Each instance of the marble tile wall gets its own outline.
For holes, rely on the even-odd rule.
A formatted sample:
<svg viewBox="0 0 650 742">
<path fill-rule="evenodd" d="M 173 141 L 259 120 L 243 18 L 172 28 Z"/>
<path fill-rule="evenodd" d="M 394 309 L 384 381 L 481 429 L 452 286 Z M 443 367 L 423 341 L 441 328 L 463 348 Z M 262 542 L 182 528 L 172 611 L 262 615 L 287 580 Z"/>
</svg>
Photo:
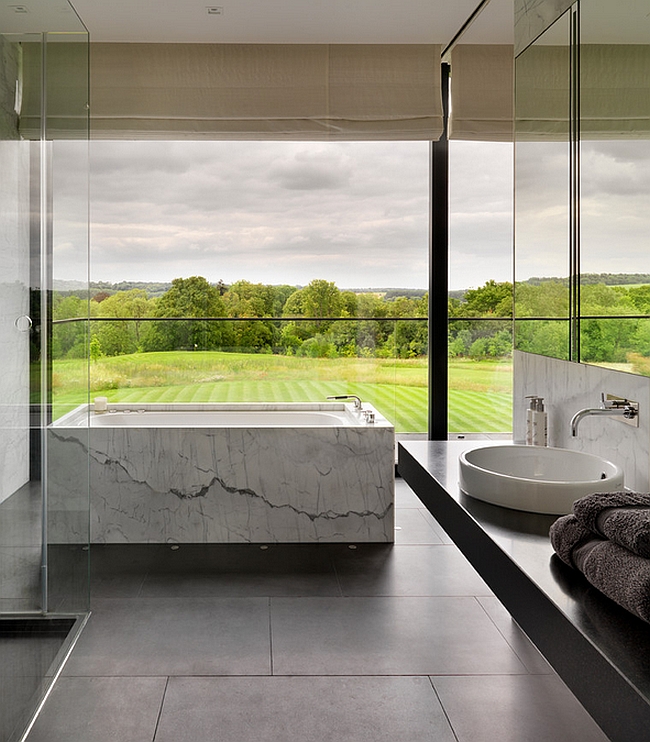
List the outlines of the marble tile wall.
<svg viewBox="0 0 650 742">
<path fill-rule="evenodd" d="M 514 358 L 514 405 L 513 436 L 516 443 L 525 441 L 527 395 L 542 395 L 548 416 L 549 445 L 593 453 L 607 458 L 624 467 L 626 487 L 646 493 L 650 488 L 650 379 L 642 376 L 515 351 Z M 599 407 L 601 392 L 627 398 L 639 402 L 639 428 L 634 427 L 608 417 L 586 417 L 580 422 L 577 438 L 572 438 L 570 420 L 579 409 Z"/>
<path fill-rule="evenodd" d="M 28 143 L 15 140 L 0 140 L 0 360 L 0 503 L 27 481 L 29 473 L 29 333 L 20 331 L 15 325 L 15 319 L 29 312 L 29 174 Z"/>
</svg>

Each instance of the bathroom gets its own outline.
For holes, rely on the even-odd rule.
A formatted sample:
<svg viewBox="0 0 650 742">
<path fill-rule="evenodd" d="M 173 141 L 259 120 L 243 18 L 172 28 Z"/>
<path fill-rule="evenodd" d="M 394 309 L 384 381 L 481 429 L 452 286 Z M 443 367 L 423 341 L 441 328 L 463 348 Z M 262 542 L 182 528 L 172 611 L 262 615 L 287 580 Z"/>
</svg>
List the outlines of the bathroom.
<svg viewBox="0 0 650 742">
<path fill-rule="evenodd" d="M 291 566 L 292 557 L 281 545 L 258 549 L 254 557 L 237 550 L 247 545 L 217 544 L 190 584 L 179 586 L 180 565 L 172 562 L 176 555 L 191 562 L 196 556 L 188 546 L 159 552 L 159 571 L 142 549 L 133 558 L 137 568 L 130 570 L 126 556 L 113 558 L 91 546 L 88 492 L 93 488 L 86 467 L 63 468 L 60 460 L 49 458 L 51 441 L 39 434 L 49 423 L 48 394 L 51 370 L 40 354 L 47 350 L 47 332 L 35 338 L 34 319 L 48 319 L 48 277 L 52 268 L 46 250 L 58 228 L 55 208 L 53 222 L 48 223 L 48 158 L 57 157 L 57 147 L 66 141 L 86 138 L 88 122 L 86 111 L 89 49 L 87 31 L 70 7 L 54 9 L 49 3 L 12 6 L 14 16 L 20 16 L 22 41 L 26 45 L 32 39 L 39 52 L 21 59 L 5 54 L 3 64 L 9 65 L 9 80 L 20 66 L 33 83 L 24 91 L 23 111 L 32 111 L 33 117 L 23 117 L 24 140 L 18 148 L 3 147 L 3 201 L 9 199 L 8 213 L 32 214 L 31 219 L 10 219 L 2 230 L 3 302 L 12 302 L 9 311 L 3 310 L 2 346 L 5 347 L 2 414 L 6 417 L 0 427 L 3 460 L 0 498 L 7 500 L 20 487 L 26 495 L 20 508 L 6 508 L 2 523 L 10 525 L 7 540 L 2 543 L 3 564 L 10 564 L 14 582 L 24 583 L 15 591 L 15 584 L 3 578 L 2 613 L 15 648 L 28 636 L 46 634 L 47 649 L 37 651 L 32 687 L 25 683 L 28 698 L 36 699 L 37 707 L 51 690 L 50 675 L 56 674 L 71 653 L 72 664 L 66 665 L 51 697 L 75 707 L 75 698 L 89 715 L 89 696 L 81 696 L 84 686 L 99 688 L 112 700 L 107 707 L 115 715 L 117 699 L 131 698 L 124 716 L 124 727 L 151 740 L 158 727 L 157 720 L 165 697 L 164 715 L 162 716 L 157 741 L 177 736 L 184 730 L 174 727 L 174 717 L 181 719 L 183 706 L 192 700 L 207 707 L 216 687 L 233 705 L 248 693 L 268 694 L 268 703 L 283 709 L 286 702 L 280 694 L 280 685 L 288 689 L 287 697 L 311 704 L 320 691 L 333 704 L 355 694 L 376 704 L 378 698 L 393 699 L 387 708 L 416 736 L 437 734 L 436 739 L 452 739 L 441 714 L 422 715 L 417 733 L 402 719 L 394 699 L 414 704 L 414 717 L 439 696 L 446 713 L 452 718 L 457 739 L 478 739 L 476 728 L 463 727 L 463 693 L 504 704 L 516 694 L 541 690 L 556 701 L 558 718 L 574 709 L 546 670 L 527 672 L 516 656 L 496 659 L 493 665 L 472 645 L 479 658 L 477 665 L 434 664 L 431 666 L 415 661 L 411 667 L 381 655 L 364 667 L 363 655 L 372 656 L 372 629 L 384 629 L 371 621 L 385 595 L 399 595 L 392 607 L 395 622 L 408 625 L 410 612 L 417 613 L 417 626 L 426 625 L 427 611 L 440 623 L 436 650 L 442 654 L 441 637 L 456 637 L 449 623 L 453 618 L 466 628 L 473 627 L 486 647 L 496 655 L 500 636 L 486 623 L 488 610 L 497 614 L 496 599 L 468 567 L 426 509 L 399 479 L 398 484 L 396 552 L 401 538 L 415 526 L 391 583 L 380 586 L 378 598 L 354 576 L 361 575 L 371 584 L 374 571 L 385 568 L 383 552 L 350 543 L 358 548 L 342 551 L 340 543 L 319 552 L 305 552 L 304 563 Z M 650 432 L 645 412 L 650 408 L 650 391 L 647 377 L 583 362 L 587 360 L 579 354 L 582 314 L 590 320 L 589 311 L 580 311 L 574 289 L 567 289 L 566 312 L 560 316 L 536 317 L 539 326 L 551 323 L 561 326 L 567 343 L 557 357 L 527 351 L 517 344 L 517 324 L 527 329 L 534 322 L 515 313 L 513 436 L 516 442 L 525 439 L 526 399 L 531 394 L 543 397 L 548 418 L 548 441 L 553 446 L 575 449 L 614 459 L 625 469 L 627 487 L 638 491 L 648 491 L 650 478 Z M 125 645 L 137 649 L 129 624 L 116 612 L 119 602 L 125 604 L 143 589 L 149 590 L 147 600 L 157 602 L 158 613 L 148 617 L 133 599 L 131 618 L 168 638 L 163 624 L 188 615 L 170 612 L 170 600 L 195 603 L 198 614 L 190 619 L 189 633 L 196 642 L 188 653 L 193 662 L 182 661 L 173 673 L 154 664 L 153 657 L 166 651 L 161 647 L 150 646 L 149 673 L 146 660 L 139 666 L 122 658 L 123 666 L 103 664 L 99 655 L 82 654 L 86 662 L 74 659 L 74 642 L 97 640 L 105 659 L 111 652 L 111 641 L 118 642 L 120 630 Z M 340 665 L 301 665 L 297 656 L 309 656 L 309 647 L 329 640 L 308 630 L 292 651 L 289 644 L 299 600 L 312 600 L 311 611 L 335 589 L 328 580 L 338 580 L 338 593 L 349 596 L 349 613 L 338 613 L 338 606 L 329 608 L 333 624 L 340 622 L 364 651 L 358 653 L 358 665 L 346 665 L 340 652 L 332 656 Z M 549 45 L 557 46 L 556 38 L 571 39 L 571 22 L 564 13 L 570 4 L 558 1 L 516 4 L 520 51 L 526 55 L 524 39 L 534 41 L 546 28 L 552 28 Z M 251 633 L 238 635 L 240 642 L 251 640 L 246 652 L 240 646 L 223 655 L 230 658 L 230 666 L 202 664 L 195 647 L 202 643 L 196 622 L 225 622 L 229 611 Z M 596 260 L 591 268 L 586 242 L 576 239 L 575 215 L 568 206 L 557 218 L 569 236 L 559 238 L 553 249 L 543 246 L 557 260 L 557 269 L 547 275 L 579 275 L 580 272 L 601 271 Z M 79 233 L 85 233 L 88 245 L 87 183 L 75 176 L 88 171 L 88 151 L 71 147 L 64 160 L 71 166 L 67 173 L 55 169 L 54 200 L 57 193 L 77 189 L 69 203 L 76 203 Z M 639 403 L 638 428 L 596 415 L 582 420 L 577 438 L 571 435 L 571 418 L 579 409 L 599 407 L 601 393 L 613 394 Z M 408 578 L 422 569 L 414 554 L 436 551 L 440 564 L 464 583 L 460 588 L 445 586 L 434 598 Z M 566 136 L 551 136 L 551 143 L 562 150 L 563 163 L 550 177 L 556 177 L 565 204 L 574 203 L 567 192 L 567 181 L 576 189 L 576 178 L 568 177 L 577 162 L 568 122 Z M 66 110 L 51 110 L 46 120 L 40 120 L 39 109 L 50 99 L 60 101 L 58 89 L 39 84 L 49 65 L 64 65 Z M 220 585 L 222 604 L 217 607 L 213 593 L 206 593 L 207 564 L 235 562 L 249 559 L 254 567 L 232 567 Z M 51 727 L 34 726 L 32 739 L 51 738 L 63 733 L 66 718 L 75 715 L 63 710 L 42 717 Z M 583 34 L 589 30 L 589 9 L 598 4 L 598 16 L 607 18 L 610 28 L 615 26 L 608 12 L 620 18 L 633 4 L 583 3 Z M 481 9 L 475 20 L 477 36 L 482 18 L 488 33 L 490 10 L 508 4 L 500 1 L 463 3 L 463 21 Z M 515 281 L 535 275 L 527 259 L 526 234 L 516 233 Z M 55 496 L 43 501 L 41 483 L 61 478 L 61 470 L 65 469 L 68 491 L 73 494 L 63 503 Z M 258 659 L 269 652 L 261 634 L 269 634 L 268 602 L 275 600 L 272 616 L 275 627 L 276 668 L 270 668 Z M 446 400 L 443 406 L 438 394 L 432 403 L 432 438 L 447 438 Z M 431 307 L 431 326 L 445 329 L 432 338 L 431 358 L 446 358 L 446 316 L 443 322 L 435 322 L 435 312 L 442 308 Z M 278 575 L 293 569 L 300 575 L 298 594 L 282 588 L 272 597 Z M 12 718 L 13 729 L 6 740 L 20 739 L 24 729 L 31 722 L 34 706 Z M 576 730 L 566 739 L 599 740 L 599 732 L 581 716 Z M 359 717 L 369 726 L 375 712 L 394 736 L 403 731 L 385 718 L 389 715 L 377 705 L 368 705 L 373 711 Z M 439 366 L 432 367 L 430 379 L 432 389 L 446 385 L 446 374 Z M 562 736 L 543 713 L 534 731 L 542 740 L 549 723 L 556 739 Z M 524 645 L 526 639 L 504 623 L 500 631 L 514 643 Z M 590 215 L 586 209 L 581 227 L 591 233 L 606 229 L 596 218 L 590 226 L 586 223 Z M 616 273 L 643 273 L 644 266 L 616 264 Z M 145 729 L 132 721 L 139 703 L 146 709 Z M 11 102 L 3 101 L 3 111 L 12 113 L 20 93 L 14 88 Z M 463 617 L 458 599 L 477 603 L 469 610 L 471 620 Z M 351 630 L 357 621 L 368 622 L 368 638 Z M 488 696 L 482 679 L 489 678 L 502 695 Z M 92 16 L 85 13 L 83 3 L 74 5 L 89 26 L 93 40 Z M 24 255 L 17 260 L 5 245 L 24 245 Z M 163 580 L 179 590 L 173 599 L 161 591 Z M 432 256 L 438 277 L 447 259 L 439 254 Z M 275 686 L 260 684 L 262 676 L 283 675 Z M 540 667 L 531 647 L 522 650 L 531 666 Z M 260 593 L 243 583 L 271 581 Z M 251 686 L 246 690 L 244 680 L 226 685 L 227 675 L 238 674 Z M 45 28 L 54 35 L 40 46 L 37 37 Z M 87 446 L 92 431 L 83 427 L 77 431 Z M 588 170 L 581 171 L 583 193 L 588 193 Z M 633 140 L 640 147 L 645 144 L 642 126 Z M 81 265 L 88 266 L 88 251 L 75 257 Z M 513 740 L 524 733 L 515 725 L 509 730 Z M 377 635 L 387 642 L 398 641 L 390 632 Z M 446 288 L 436 285 L 446 310 Z M 285 727 L 276 727 L 277 738 L 288 738 Z M 360 712 L 360 705 L 349 707 L 348 719 Z M 287 719 L 296 715 L 296 705 L 286 707 Z M 411 639 L 419 646 L 424 636 L 415 631 Z M 327 715 L 318 717 L 321 724 L 335 724 Z M 107 730 L 97 730 L 93 738 L 102 741 Z M 222 10 L 226 19 L 231 8 L 213 8 L 218 16 Z M 526 193 L 518 191 L 518 202 L 525 205 Z M 109 620 L 117 618 L 111 640 Z M 533 244 L 529 250 L 532 256 L 542 248 Z M 460 678 L 464 673 L 469 678 L 464 690 Z M 56 139 L 57 147 L 50 149 L 47 139 Z M 304 622 L 317 620 L 308 610 Z M 15 673 L 22 681 L 30 672 Z M 591 161 L 584 156 L 582 165 L 587 168 Z M 91 608 L 92 622 L 84 629 Z M 15 29 L 15 18 L 5 28 Z M 20 176 L 31 169 L 31 179 Z M 525 222 L 520 220 L 516 229 L 524 229 Z M 633 223 L 618 222 L 617 229 Z M 354 647 L 345 645 L 352 657 Z M 529 173 L 517 182 L 526 183 Z M 240 577 L 236 588 L 233 575 Z"/>
</svg>

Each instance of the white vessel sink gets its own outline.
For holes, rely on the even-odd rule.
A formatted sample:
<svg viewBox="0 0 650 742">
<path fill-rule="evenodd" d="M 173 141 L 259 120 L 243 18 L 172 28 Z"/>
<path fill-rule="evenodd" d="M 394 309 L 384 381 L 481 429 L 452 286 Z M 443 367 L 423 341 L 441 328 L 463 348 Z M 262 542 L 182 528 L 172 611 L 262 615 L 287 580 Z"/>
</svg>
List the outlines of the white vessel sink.
<svg viewBox="0 0 650 742">
<path fill-rule="evenodd" d="M 592 493 L 619 491 L 623 489 L 623 470 L 611 462 L 594 455 L 565 449 L 517 445 L 498 446 L 478 448 L 462 453 L 460 457 L 460 489 L 474 498 L 512 509 L 549 514 L 563 514 L 570 513 L 575 500 Z"/>
</svg>

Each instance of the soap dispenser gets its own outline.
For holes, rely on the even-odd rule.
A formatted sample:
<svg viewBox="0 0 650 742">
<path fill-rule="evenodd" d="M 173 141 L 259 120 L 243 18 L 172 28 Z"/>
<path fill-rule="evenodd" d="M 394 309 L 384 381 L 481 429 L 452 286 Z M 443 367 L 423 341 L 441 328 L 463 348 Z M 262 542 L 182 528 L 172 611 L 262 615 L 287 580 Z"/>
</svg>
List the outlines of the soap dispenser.
<svg viewBox="0 0 650 742">
<path fill-rule="evenodd" d="M 526 397 L 529 401 L 529 406 L 526 413 L 526 445 L 547 446 L 547 414 L 544 409 L 543 398 L 536 395 L 531 395 Z"/>
</svg>

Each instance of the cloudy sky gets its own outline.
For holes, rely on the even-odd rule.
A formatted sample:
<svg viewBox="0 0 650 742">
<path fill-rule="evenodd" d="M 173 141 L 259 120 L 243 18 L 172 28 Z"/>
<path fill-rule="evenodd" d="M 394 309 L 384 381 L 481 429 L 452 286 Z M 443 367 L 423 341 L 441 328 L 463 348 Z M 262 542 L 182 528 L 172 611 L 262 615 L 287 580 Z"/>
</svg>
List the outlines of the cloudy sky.
<svg viewBox="0 0 650 742">
<path fill-rule="evenodd" d="M 580 149 L 580 192 L 581 269 L 582 273 L 650 273 L 648 238 L 650 232 L 650 141 L 641 139 L 582 141 Z M 560 142 L 534 142 L 517 145 L 517 210 L 518 214 L 516 235 L 517 253 L 517 280 L 534 276 L 566 276 L 568 272 L 567 258 L 568 224 L 568 144 Z"/>
<path fill-rule="evenodd" d="M 427 288 L 429 212 L 429 143 L 127 142 L 92 142 L 91 147 L 91 276 L 93 280 L 169 281 L 178 276 L 202 275 L 211 280 L 304 284 L 317 277 L 335 282 L 341 288 L 388 287 Z M 643 272 L 650 270 L 646 256 L 649 228 L 650 142 L 584 142 L 582 149 L 582 271 Z M 452 142 L 450 156 L 451 188 L 450 219 L 451 260 L 450 288 L 458 289 L 480 286 L 490 278 L 502 281 L 512 278 L 512 146 L 507 144 Z M 567 144 L 535 143 L 518 150 L 519 244 L 517 278 L 566 274 Z M 76 143 L 59 142 L 55 163 L 55 277 L 84 280 L 84 212 L 75 214 L 74 199 L 85 186 L 83 161 Z"/>
<path fill-rule="evenodd" d="M 162 142 L 92 142 L 91 147 L 91 279 L 168 281 L 177 276 L 203 275 L 210 280 L 230 282 L 243 278 L 254 282 L 304 284 L 317 277 L 333 281 L 342 288 L 381 287 L 427 288 L 429 213 L 429 144 L 425 142 L 392 143 Z M 480 285 L 490 277 L 508 281 L 511 270 L 511 147 L 454 142 L 451 169 L 455 173 L 452 227 L 454 254 L 451 279 L 453 289 Z M 75 244 L 84 241 L 71 235 L 63 215 L 72 203 L 74 172 L 83 170 L 62 142 L 59 158 L 58 207 L 55 271 L 57 278 L 83 278 L 83 261 Z"/>
</svg>

